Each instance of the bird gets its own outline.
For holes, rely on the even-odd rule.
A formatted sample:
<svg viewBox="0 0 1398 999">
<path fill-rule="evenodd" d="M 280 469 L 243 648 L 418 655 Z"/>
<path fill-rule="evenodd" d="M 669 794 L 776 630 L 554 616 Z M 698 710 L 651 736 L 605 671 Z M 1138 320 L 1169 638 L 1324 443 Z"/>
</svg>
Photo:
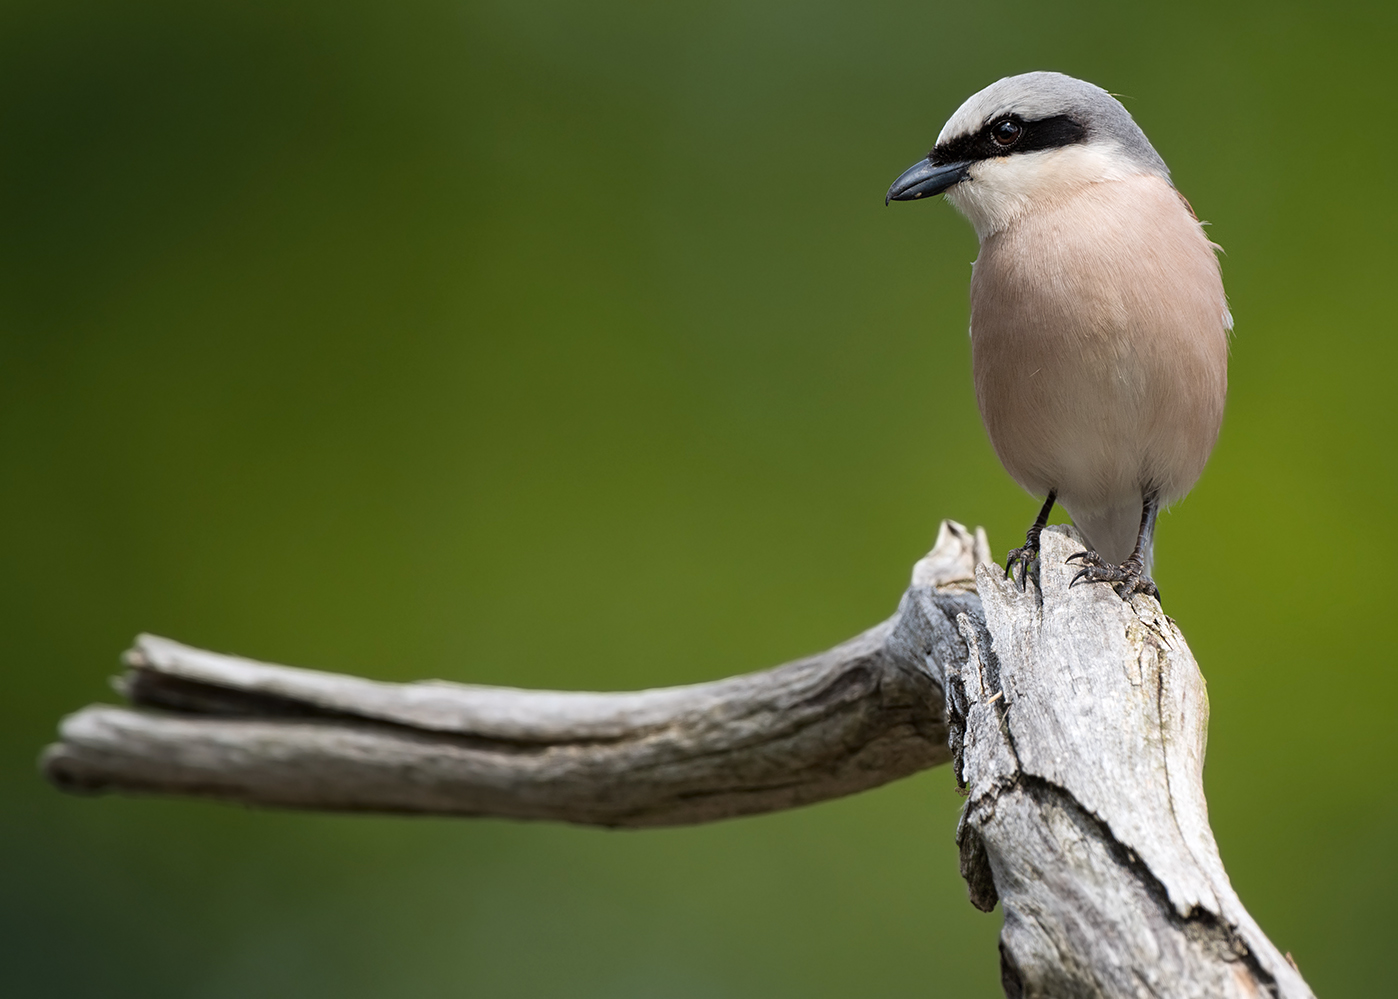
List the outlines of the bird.
<svg viewBox="0 0 1398 999">
<path fill-rule="evenodd" d="M 1160 598 L 1151 574 L 1156 519 L 1160 509 L 1184 497 L 1199 479 L 1220 432 L 1227 389 L 1227 365 L 1233 322 L 1222 281 L 1218 248 L 1172 180 L 1166 164 L 1124 106 L 1100 86 L 1057 72 L 1030 72 L 1001 79 L 968 98 L 948 119 L 928 156 L 898 176 L 886 194 L 885 204 L 944 196 L 974 227 L 980 244 L 970 283 L 970 335 L 975 396 L 991 444 L 1010 477 L 1044 503 L 1022 546 L 1008 553 L 1005 574 L 1021 567 L 1020 587 L 1038 565 L 1041 536 L 1055 503 L 1064 508 L 1091 548 L 1069 557 L 1081 567 L 1070 582 L 1110 583 L 1125 600 L 1141 592 Z"/>
</svg>

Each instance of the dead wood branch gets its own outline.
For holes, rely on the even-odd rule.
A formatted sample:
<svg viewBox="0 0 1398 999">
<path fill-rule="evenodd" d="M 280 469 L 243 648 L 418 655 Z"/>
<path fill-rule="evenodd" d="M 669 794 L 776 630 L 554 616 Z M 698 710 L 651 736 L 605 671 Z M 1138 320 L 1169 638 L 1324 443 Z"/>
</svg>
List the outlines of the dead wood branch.
<svg viewBox="0 0 1398 999">
<path fill-rule="evenodd" d="M 940 664 L 948 655 L 965 656 L 954 621 L 958 612 L 980 616 L 975 592 L 976 536 L 948 522 L 893 618 L 824 653 L 761 672 L 689 686 L 623 693 L 550 692 L 429 682 L 398 685 L 209 653 L 150 635 L 139 638 L 119 687 L 137 709 L 95 705 L 64 719 L 60 742 L 45 753 L 44 770 L 64 790 L 142 792 L 205 796 L 262 805 L 337 810 L 500 816 L 616 826 L 652 826 L 694 823 L 794 807 L 874 787 L 949 760 Z"/>
<path fill-rule="evenodd" d="M 1003 905 L 1002 978 L 1010 997 L 1312 997 L 1303 979 L 1248 915 L 1228 882 L 1208 822 L 1202 777 L 1208 710 L 1204 682 L 1180 632 L 1152 598 L 1123 601 L 1106 585 L 1070 586 L 1066 556 L 1083 545 L 1070 527 L 1045 531 L 1039 583 L 1022 591 L 991 564 L 984 536 L 947 521 L 892 618 L 830 651 L 758 673 L 705 684 L 630 693 L 563 693 L 430 682 L 391 684 L 213 654 L 148 635 L 138 640 L 120 687 L 134 707 L 91 706 L 65 719 L 42 764 L 49 779 L 65 790 L 193 795 L 261 805 L 332 810 L 477 815 L 634 827 L 696 823 L 793 807 L 868 789 L 951 759 L 968 801 L 958 832 L 962 869 L 975 906 Z"/>
</svg>

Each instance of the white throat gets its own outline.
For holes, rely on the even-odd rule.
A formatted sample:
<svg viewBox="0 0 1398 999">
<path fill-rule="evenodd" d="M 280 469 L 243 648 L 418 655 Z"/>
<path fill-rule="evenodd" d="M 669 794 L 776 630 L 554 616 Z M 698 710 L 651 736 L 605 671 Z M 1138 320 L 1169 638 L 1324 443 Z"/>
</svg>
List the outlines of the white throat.
<svg viewBox="0 0 1398 999">
<path fill-rule="evenodd" d="M 979 161 L 970 168 L 967 179 L 949 189 L 945 196 L 972 224 L 982 242 L 989 236 L 1005 229 L 1022 215 L 1081 190 L 1086 185 L 1112 181 L 1154 172 L 1125 155 L 1117 144 L 1108 142 L 1091 142 Z"/>
</svg>

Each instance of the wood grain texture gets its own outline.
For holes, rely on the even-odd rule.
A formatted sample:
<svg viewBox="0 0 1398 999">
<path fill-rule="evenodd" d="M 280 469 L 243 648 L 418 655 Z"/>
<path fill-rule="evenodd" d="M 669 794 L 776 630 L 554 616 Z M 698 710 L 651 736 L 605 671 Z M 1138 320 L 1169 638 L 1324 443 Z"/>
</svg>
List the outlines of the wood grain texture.
<svg viewBox="0 0 1398 999">
<path fill-rule="evenodd" d="M 1071 527 L 1046 530 L 1037 582 L 1023 591 L 992 564 L 984 534 L 944 521 L 935 549 L 918 563 L 894 617 L 827 652 L 761 672 L 706 684 L 627 693 L 529 691 L 438 682 L 391 684 L 214 654 L 148 635 L 138 639 L 119 687 L 134 707 L 91 706 L 65 719 L 41 766 L 64 791 L 191 795 L 259 805 L 330 810 L 490 816 L 630 827 L 698 823 L 798 806 L 868 789 L 949 760 L 968 800 L 956 836 L 971 902 L 986 912 L 1002 904 L 1001 963 L 1005 992 L 1014 998 L 1311 997 L 1298 971 L 1267 939 L 1231 889 L 1209 827 L 1202 778 L 1208 711 L 1204 682 L 1179 630 L 1153 599 L 1140 595 L 1125 603 L 1106 585 L 1069 586 L 1073 568 L 1063 560 L 1084 543 Z"/>
<path fill-rule="evenodd" d="M 1312 996 L 1302 978 L 1248 915 L 1229 883 L 1208 823 L 1202 780 L 1208 708 L 1204 681 L 1177 627 L 1154 599 L 1139 594 L 1126 603 L 1107 585 L 1069 586 L 1075 568 L 1064 560 L 1084 543 L 1070 527 L 1044 533 L 1039 585 L 1022 591 L 993 566 L 977 571 L 984 623 L 969 615 L 958 620 L 970 653 L 963 667 L 950 667 L 946 680 L 957 776 L 969 795 L 958 837 L 973 902 L 984 909 L 999 901 L 1006 912 L 1001 942 L 1006 994 L 1040 997 L 1173 997 Z"/>
<path fill-rule="evenodd" d="M 984 538 L 948 521 L 893 618 L 826 652 L 761 672 L 690 686 L 621 693 L 532 691 L 439 682 L 396 684 L 269 664 L 198 650 L 154 635 L 138 638 L 120 687 L 137 709 L 95 705 L 64 719 L 60 742 L 47 751 L 42 765 L 50 779 L 65 790 L 195 795 L 262 805 L 334 810 L 479 815 L 636 827 L 694 823 L 794 807 L 874 787 L 949 759 L 940 661 L 965 654 L 954 620 L 959 612 L 980 615 L 973 585 L 975 559 L 989 557 Z"/>
</svg>

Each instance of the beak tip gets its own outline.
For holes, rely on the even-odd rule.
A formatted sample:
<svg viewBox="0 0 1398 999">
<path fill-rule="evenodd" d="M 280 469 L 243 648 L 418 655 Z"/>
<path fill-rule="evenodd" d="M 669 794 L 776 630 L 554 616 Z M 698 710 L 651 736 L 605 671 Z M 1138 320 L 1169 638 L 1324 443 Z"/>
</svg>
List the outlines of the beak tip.
<svg viewBox="0 0 1398 999">
<path fill-rule="evenodd" d="M 970 162 L 935 164 L 929 159 L 920 162 L 902 174 L 888 190 L 885 201 L 886 205 L 894 200 L 901 201 L 917 200 L 943 193 L 957 184 L 967 179 Z"/>
</svg>

